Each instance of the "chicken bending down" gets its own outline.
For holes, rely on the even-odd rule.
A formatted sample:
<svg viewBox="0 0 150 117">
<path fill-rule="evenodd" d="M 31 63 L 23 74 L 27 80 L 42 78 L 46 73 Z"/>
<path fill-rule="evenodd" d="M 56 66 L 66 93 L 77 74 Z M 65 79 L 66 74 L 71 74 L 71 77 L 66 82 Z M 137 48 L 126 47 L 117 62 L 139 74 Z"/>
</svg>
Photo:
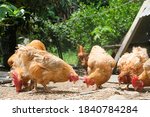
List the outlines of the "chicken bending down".
<svg viewBox="0 0 150 117">
<path fill-rule="evenodd" d="M 48 90 L 47 85 L 49 82 L 55 82 L 53 83 L 60 82 L 64 82 L 69 80 L 71 82 L 75 82 L 79 79 L 78 76 L 71 66 L 65 62 L 61 59 L 51 54 L 46 51 L 36 49 L 32 47 L 26 46 L 22 46 L 17 50 L 18 60 L 14 63 L 17 67 L 21 67 L 23 70 L 22 74 L 21 75 L 22 79 L 25 77 L 27 77 L 34 81 L 34 90 L 37 91 L 37 84 L 39 84 L 43 85 L 44 89 L 47 93 Z M 18 81 L 18 75 L 17 73 L 13 73 L 14 75 L 14 77 L 13 77 L 15 81 Z M 18 84 L 22 85 L 21 83 Z M 19 86 L 18 88 L 20 88 Z"/>
<path fill-rule="evenodd" d="M 142 87 L 149 86 L 150 86 L 150 59 L 148 59 L 143 65 L 143 72 L 138 76 L 134 76 L 132 79 L 132 86 L 133 86 L 135 90 L 140 91 L 144 88 Z"/>
<path fill-rule="evenodd" d="M 22 75 L 24 70 L 24 67 L 20 64 L 22 63 L 18 61 L 19 59 L 18 60 L 19 54 L 18 56 L 18 52 L 16 49 L 16 51 L 8 60 L 8 64 L 9 64 L 11 68 L 10 75 L 13 79 L 13 82 L 12 82 L 16 87 L 16 92 L 19 92 L 23 90 L 27 91 L 33 89 L 32 83 L 34 82 L 30 80 L 29 76 L 24 76 Z M 26 46 L 33 47 L 36 49 L 42 50 L 46 51 L 46 47 L 45 46 L 41 41 L 37 40 L 33 40 L 32 42 L 26 45 Z M 17 79 L 15 78 L 15 79 L 12 77 L 18 77 Z"/>
<path fill-rule="evenodd" d="M 119 60 L 117 64 L 117 67 L 119 71 L 118 79 L 119 83 L 120 86 L 121 83 L 126 84 L 127 84 L 127 87 L 121 89 L 125 89 L 128 90 L 132 80 L 132 77 L 140 75 L 143 71 L 143 65 L 145 61 L 149 58 L 147 52 L 148 51 L 144 48 L 138 47 L 133 47 L 132 52 L 130 53 L 125 53 Z"/>
<path fill-rule="evenodd" d="M 111 75 L 112 75 L 112 71 L 115 66 L 115 60 L 107 53 L 106 52 L 104 49 L 97 45 L 93 46 L 89 55 L 88 62 L 88 76 L 85 76 L 84 79 L 84 83 L 88 84 L 87 85 L 87 86 L 96 84 L 96 89 L 102 88 L 101 87 L 101 85 L 108 81 Z"/>
</svg>

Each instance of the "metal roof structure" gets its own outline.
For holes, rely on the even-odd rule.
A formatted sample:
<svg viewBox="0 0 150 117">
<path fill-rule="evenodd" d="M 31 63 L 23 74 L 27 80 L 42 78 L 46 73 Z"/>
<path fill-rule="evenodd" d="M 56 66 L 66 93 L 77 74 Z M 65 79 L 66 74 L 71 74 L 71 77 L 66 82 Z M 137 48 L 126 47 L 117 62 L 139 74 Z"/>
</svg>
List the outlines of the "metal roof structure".
<svg viewBox="0 0 150 117">
<path fill-rule="evenodd" d="M 150 14 L 150 5 L 148 4 L 146 4 L 145 8 L 142 13 L 141 12 L 140 18 L 147 16 L 149 16 Z"/>
</svg>

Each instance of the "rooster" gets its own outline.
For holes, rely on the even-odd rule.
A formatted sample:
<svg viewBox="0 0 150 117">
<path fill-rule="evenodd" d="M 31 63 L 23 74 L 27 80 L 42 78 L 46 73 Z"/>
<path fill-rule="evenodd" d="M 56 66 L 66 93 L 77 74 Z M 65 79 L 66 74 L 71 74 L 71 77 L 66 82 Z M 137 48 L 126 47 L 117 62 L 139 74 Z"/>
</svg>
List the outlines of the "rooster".
<svg viewBox="0 0 150 117">
<path fill-rule="evenodd" d="M 142 73 L 138 76 L 134 76 L 132 79 L 132 86 L 133 86 L 135 90 L 141 91 L 143 88 L 143 87 L 148 86 L 150 86 L 150 59 L 148 59 L 143 65 L 143 69 L 144 69 Z"/>
<path fill-rule="evenodd" d="M 132 52 L 130 53 L 125 53 L 119 60 L 117 64 L 117 67 L 119 71 L 118 79 L 119 83 L 119 85 L 122 83 L 127 84 L 127 87 L 121 89 L 126 89 L 128 90 L 132 80 L 132 77 L 140 75 L 143 71 L 143 65 L 145 61 L 149 58 L 147 52 L 148 51 L 144 48 L 138 47 L 133 47 Z"/>
<path fill-rule="evenodd" d="M 96 46 L 93 46 L 91 51 L 89 55 L 88 64 L 88 76 L 85 76 L 84 79 L 84 83 L 88 84 L 87 85 L 87 86 L 96 84 L 96 89 L 98 89 L 102 86 L 101 85 L 108 81 L 112 73 L 112 71 L 115 66 L 115 60 L 107 53 L 106 52 L 104 49 L 99 46 L 95 45 Z"/>
<path fill-rule="evenodd" d="M 22 46 L 17 50 L 18 52 L 18 57 L 19 55 L 18 61 L 15 61 L 15 64 L 19 67 L 23 68 L 23 72 L 21 76 L 23 77 L 27 77 L 28 76 L 33 82 L 34 80 L 34 90 L 37 91 L 37 84 L 39 84 L 43 85 L 45 91 L 48 92 L 47 84 L 50 82 L 55 82 L 53 83 L 60 82 L 64 82 L 69 80 L 71 82 L 75 82 L 79 79 L 78 76 L 71 66 L 58 57 L 51 54 L 46 51 L 36 49 L 32 47 L 26 46 Z M 15 74 L 17 73 L 13 73 L 14 75 L 14 81 L 19 81 L 18 80 L 18 75 Z M 22 85 L 22 83 L 20 83 L 18 84 Z M 15 82 L 17 83 L 19 82 Z M 18 86 L 17 84 L 16 86 Z M 18 88 L 20 88 L 19 86 Z"/>
<path fill-rule="evenodd" d="M 79 61 L 81 65 L 82 67 L 83 65 L 83 67 L 87 72 L 87 65 L 88 57 L 88 53 L 86 53 L 82 45 L 78 45 L 78 53 L 77 54 Z"/>
<path fill-rule="evenodd" d="M 23 78 L 23 74 L 22 76 L 24 70 L 23 67 L 22 65 L 21 67 L 21 61 L 20 63 L 18 60 L 19 57 L 17 49 L 16 51 L 8 60 L 8 64 L 9 64 L 11 68 L 10 75 L 13 79 L 13 83 L 16 87 L 16 92 L 20 92 L 23 88 L 25 90 L 29 90 L 33 89 L 32 83 L 34 82 L 32 80 L 31 82 L 30 80 L 29 76 L 24 76 Z M 26 45 L 27 46 L 34 47 L 36 49 L 42 50 L 46 51 L 46 47 L 45 46 L 41 41 L 37 40 L 33 40 L 32 42 Z M 18 77 L 19 78 L 14 80 L 13 76 L 14 77 Z M 14 62 L 17 61 L 19 62 L 18 63 L 19 64 L 15 64 L 18 62 Z M 30 82 L 31 83 L 27 83 L 29 82 L 30 81 Z M 23 86 L 24 88 L 21 87 Z M 23 85 L 20 85 L 21 84 Z M 21 86 L 18 86 L 19 85 Z"/>
</svg>

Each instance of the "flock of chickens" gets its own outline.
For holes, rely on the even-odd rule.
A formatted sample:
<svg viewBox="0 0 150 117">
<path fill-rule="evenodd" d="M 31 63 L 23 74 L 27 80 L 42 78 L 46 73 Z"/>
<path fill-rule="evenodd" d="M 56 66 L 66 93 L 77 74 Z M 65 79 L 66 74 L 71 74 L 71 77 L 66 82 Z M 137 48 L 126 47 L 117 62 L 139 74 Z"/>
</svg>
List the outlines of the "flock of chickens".
<svg viewBox="0 0 150 117">
<path fill-rule="evenodd" d="M 150 59 L 148 55 L 147 50 L 146 48 L 138 47 L 133 47 L 132 52 L 128 53 L 127 51 L 124 55 L 122 55 L 118 61 L 119 62 L 115 62 L 115 61 L 111 56 L 107 54 L 105 50 L 99 46 L 93 46 L 89 55 L 85 51 L 83 47 L 84 46 L 79 45 L 78 52 L 78 57 L 80 61 L 82 66 L 87 70 L 87 75 L 89 75 L 85 77 L 85 83 L 88 85 L 92 85 L 96 84 L 97 88 L 101 88 L 100 87 L 103 83 L 107 82 L 112 74 L 112 71 L 115 67 L 116 66 L 119 73 L 118 78 L 119 85 L 122 84 L 127 84 L 127 87 L 121 89 L 125 89 L 127 90 L 129 89 L 129 85 L 132 84 L 133 88 L 137 91 L 142 91 L 143 87 L 148 86 L 150 86 Z"/>
<path fill-rule="evenodd" d="M 47 85 L 50 82 L 64 82 L 69 81 L 75 83 L 77 80 L 82 79 L 84 84 L 85 82 L 88 86 L 92 85 L 96 85 L 96 89 L 97 89 L 101 88 L 102 84 L 106 83 L 110 78 L 115 67 L 117 65 L 119 72 L 118 78 L 119 84 L 123 83 L 127 85 L 126 89 L 128 89 L 131 83 L 135 90 L 140 91 L 142 90 L 144 86 L 150 86 L 150 60 L 148 56 L 147 51 L 145 48 L 138 47 L 134 47 L 131 53 L 126 53 L 121 57 L 117 63 L 115 61 L 104 49 L 97 45 L 93 46 L 89 54 L 85 52 L 83 47 L 80 45 L 78 49 L 78 53 L 77 55 L 81 64 L 85 69 L 87 72 L 84 77 L 79 76 L 72 67 L 72 66 L 67 63 L 58 57 L 46 51 L 46 47 L 45 46 L 41 41 L 37 40 L 33 40 L 32 42 L 24 46 L 25 45 L 19 45 L 15 53 L 8 59 L 8 63 L 11 67 L 10 74 L 13 83 L 16 89 L 16 92 L 26 91 L 30 91 L 37 92 L 37 84 L 41 84 L 44 88 L 44 92 L 49 92 Z"/>
</svg>

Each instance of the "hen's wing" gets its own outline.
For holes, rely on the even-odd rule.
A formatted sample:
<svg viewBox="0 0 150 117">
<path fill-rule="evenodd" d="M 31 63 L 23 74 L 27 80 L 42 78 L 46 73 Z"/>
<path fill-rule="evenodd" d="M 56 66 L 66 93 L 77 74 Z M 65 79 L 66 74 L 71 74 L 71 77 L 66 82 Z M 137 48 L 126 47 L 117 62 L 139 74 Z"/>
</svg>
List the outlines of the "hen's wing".
<svg viewBox="0 0 150 117">
<path fill-rule="evenodd" d="M 22 52 L 21 53 L 24 55 L 26 55 L 30 58 L 32 59 L 29 59 L 37 63 L 40 67 L 48 69 L 56 69 L 63 66 L 63 65 L 67 65 L 66 64 L 63 60 L 56 56 L 46 51 L 36 49 L 32 47 L 26 46 L 22 46 L 17 50 Z"/>
</svg>

